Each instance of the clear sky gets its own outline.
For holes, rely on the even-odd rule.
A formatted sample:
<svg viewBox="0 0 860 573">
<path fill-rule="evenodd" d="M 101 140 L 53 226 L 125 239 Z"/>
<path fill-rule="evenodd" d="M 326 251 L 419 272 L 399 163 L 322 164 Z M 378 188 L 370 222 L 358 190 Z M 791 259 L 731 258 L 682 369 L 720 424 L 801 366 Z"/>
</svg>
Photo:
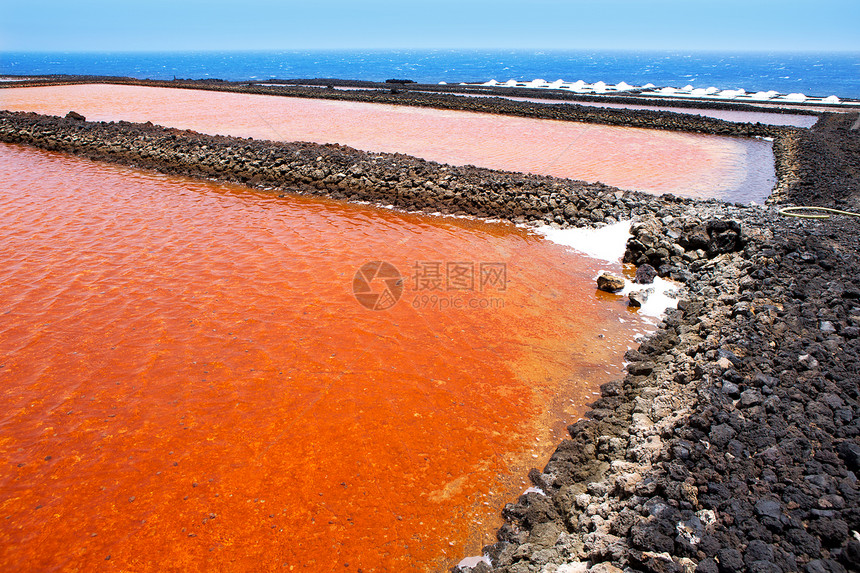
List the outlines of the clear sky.
<svg viewBox="0 0 860 573">
<path fill-rule="evenodd" d="M 361 48 L 474 48 L 742 50 L 791 51 L 860 51 L 860 0 L 378 0 L 1 0 L 0 5 L 0 51 L 120 51 Z"/>
</svg>

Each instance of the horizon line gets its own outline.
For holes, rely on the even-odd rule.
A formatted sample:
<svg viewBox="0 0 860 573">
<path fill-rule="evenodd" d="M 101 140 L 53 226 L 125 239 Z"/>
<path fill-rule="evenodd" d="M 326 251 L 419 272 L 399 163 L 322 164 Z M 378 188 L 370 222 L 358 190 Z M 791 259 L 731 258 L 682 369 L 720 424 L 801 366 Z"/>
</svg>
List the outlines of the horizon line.
<svg viewBox="0 0 860 573">
<path fill-rule="evenodd" d="M 860 54 L 860 48 L 738 48 L 661 48 L 655 47 L 637 48 L 597 47 L 592 48 L 578 47 L 439 47 L 394 47 L 304 47 L 240 48 L 177 48 L 154 49 L 132 48 L 113 49 L 101 48 L 75 49 L 44 49 L 0 48 L 0 54 L 7 53 L 50 54 L 55 53 L 78 54 L 131 53 L 164 54 L 169 53 L 218 53 L 233 52 L 237 53 L 270 52 L 315 52 L 360 51 L 376 52 L 381 51 L 459 51 L 463 52 L 476 51 L 539 52 L 619 52 L 670 53 L 674 52 L 689 53 L 725 53 L 788 54 L 829 53 Z"/>
</svg>

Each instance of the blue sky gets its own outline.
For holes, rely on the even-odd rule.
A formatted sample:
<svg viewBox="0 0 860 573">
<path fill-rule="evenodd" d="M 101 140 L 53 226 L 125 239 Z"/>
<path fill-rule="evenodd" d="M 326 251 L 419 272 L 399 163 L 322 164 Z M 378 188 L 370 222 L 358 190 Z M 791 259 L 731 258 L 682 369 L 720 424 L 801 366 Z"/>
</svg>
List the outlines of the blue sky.
<svg viewBox="0 0 860 573">
<path fill-rule="evenodd" d="M 77 0 L 4 0 L 0 20 L 0 51 L 122 51 L 274 49 L 419 48 L 663 49 L 680 50 L 860 51 L 860 0 L 575 0 L 244 0 Z"/>
</svg>

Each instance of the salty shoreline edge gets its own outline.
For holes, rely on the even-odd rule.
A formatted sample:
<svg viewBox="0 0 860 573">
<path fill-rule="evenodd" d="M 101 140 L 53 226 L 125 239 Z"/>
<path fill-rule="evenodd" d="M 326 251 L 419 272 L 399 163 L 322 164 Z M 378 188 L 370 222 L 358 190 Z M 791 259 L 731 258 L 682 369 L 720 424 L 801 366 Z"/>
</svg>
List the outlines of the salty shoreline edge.
<svg viewBox="0 0 860 573">
<path fill-rule="evenodd" d="M 781 218 L 774 209 L 647 195 L 595 184 L 474 168 L 445 166 L 397 154 L 366 153 L 338 145 L 288 144 L 204 135 L 145 124 L 95 123 L 21 113 L 0 112 L 0 140 L 172 173 L 235 182 L 257 187 L 393 205 L 401 208 L 579 226 L 636 218 L 625 259 L 636 264 L 648 263 L 686 285 L 688 295 L 653 336 L 628 354 L 628 377 L 606 385 L 588 417 L 570 427 L 571 439 L 561 443 L 544 471 L 532 470 L 530 478 L 546 495 L 531 492 L 505 508 L 499 542 L 485 549 L 497 571 L 671 571 L 764 570 L 761 561 L 781 570 L 847 570 L 860 547 L 850 532 L 860 528 L 860 497 L 856 478 L 860 468 L 860 406 L 855 378 L 860 368 L 860 295 L 855 282 L 860 273 L 857 224 L 853 219 L 812 222 Z M 812 131 L 781 130 L 775 142 L 779 181 L 775 201 L 858 208 L 857 132 L 848 129 L 857 114 L 825 114 Z"/>
</svg>

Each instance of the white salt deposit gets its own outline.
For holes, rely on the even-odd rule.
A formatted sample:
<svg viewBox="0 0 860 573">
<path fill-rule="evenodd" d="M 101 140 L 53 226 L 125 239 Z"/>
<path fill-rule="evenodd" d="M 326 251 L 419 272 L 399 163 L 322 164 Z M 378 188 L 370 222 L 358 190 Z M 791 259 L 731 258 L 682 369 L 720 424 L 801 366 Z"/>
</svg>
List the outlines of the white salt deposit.
<svg viewBox="0 0 860 573">
<path fill-rule="evenodd" d="M 566 563 L 561 565 L 555 569 L 555 573 L 586 573 L 590 569 L 589 562 L 574 562 L 570 563 Z"/>
<path fill-rule="evenodd" d="M 462 83 L 459 85 L 479 85 L 491 87 L 498 87 L 567 90 L 575 93 L 600 95 L 639 90 L 643 96 L 658 96 L 670 98 L 694 98 L 759 102 L 766 101 L 830 105 L 841 105 L 852 104 L 852 101 L 844 102 L 834 95 L 825 98 L 811 97 L 801 93 L 781 94 L 775 90 L 748 92 L 744 88 L 722 89 L 712 86 L 705 88 L 695 88 L 691 83 L 679 89 L 671 86 L 657 87 L 651 82 L 639 87 L 633 86 L 623 81 L 613 86 L 602 81 L 589 84 L 581 80 L 571 83 L 559 78 L 551 83 L 539 78 L 529 81 L 518 81 L 511 78 L 502 84 L 494 79 L 481 84 Z"/>
<path fill-rule="evenodd" d="M 493 566 L 487 554 L 482 556 L 473 556 L 467 557 L 463 559 L 458 563 L 458 567 L 465 568 L 472 568 L 476 567 L 479 563 L 483 562 L 489 566 Z"/>
<path fill-rule="evenodd" d="M 630 221 L 624 221 L 602 227 L 598 229 L 576 228 L 561 229 L 545 225 L 532 228 L 533 230 L 555 243 L 568 247 L 584 255 L 616 265 L 620 264 L 627 242 L 630 237 Z M 641 316 L 659 317 L 669 308 L 676 308 L 677 302 L 675 296 L 681 287 L 676 283 L 657 277 L 651 285 L 638 284 L 625 279 L 625 286 L 618 296 L 626 296 L 635 291 L 647 291 L 647 298 L 638 312 Z M 618 274 L 617 270 L 612 270 L 613 274 Z"/>
<path fill-rule="evenodd" d="M 620 263 L 630 235 L 630 221 L 624 221 L 610 225 L 607 225 L 598 229 L 580 228 L 561 229 L 546 225 L 533 228 L 534 230 L 551 241 L 569 248 L 593 258 L 602 260 L 612 263 Z"/>
<path fill-rule="evenodd" d="M 640 315 L 651 317 L 659 317 L 669 308 L 677 308 L 677 294 L 679 290 L 679 286 L 673 282 L 656 276 L 653 283 L 649 285 L 638 284 L 631 281 L 625 280 L 625 287 L 618 295 L 626 296 L 633 292 L 642 291 L 646 291 L 647 297 L 639 310 Z"/>
</svg>

